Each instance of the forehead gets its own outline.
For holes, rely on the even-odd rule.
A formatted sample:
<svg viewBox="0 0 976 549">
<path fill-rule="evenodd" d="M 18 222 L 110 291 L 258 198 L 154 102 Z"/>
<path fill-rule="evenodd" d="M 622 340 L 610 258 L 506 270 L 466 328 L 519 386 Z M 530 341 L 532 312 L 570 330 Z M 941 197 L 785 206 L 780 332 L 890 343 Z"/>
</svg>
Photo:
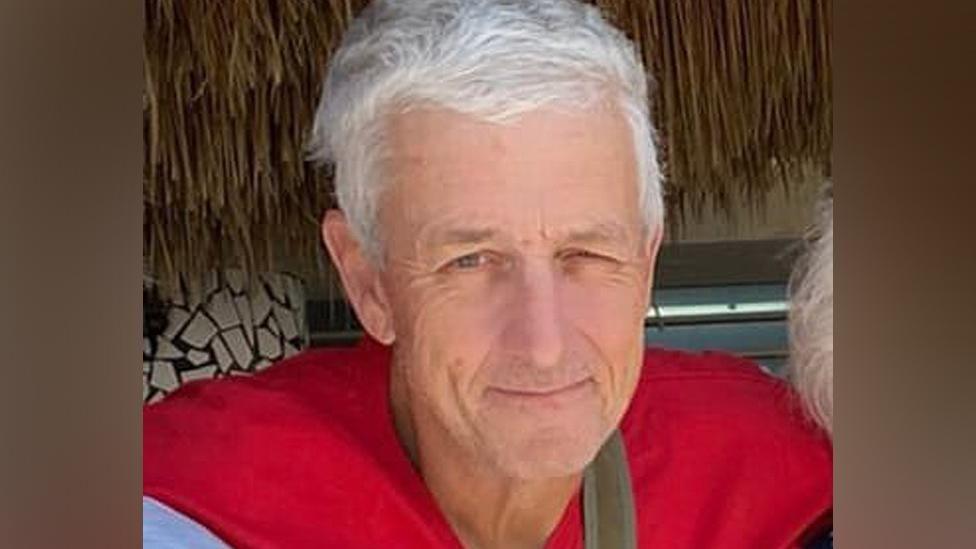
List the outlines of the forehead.
<svg viewBox="0 0 976 549">
<path fill-rule="evenodd" d="M 392 181 L 380 210 L 385 223 L 415 239 L 422 232 L 494 229 L 528 238 L 583 230 L 587 228 L 630 227 L 640 229 L 635 152 L 628 124 L 616 109 L 604 106 L 585 110 L 539 109 L 506 123 L 493 123 L 445 109 L 419 109 L 388 118 L 389 151 L 387 172 Z"/>
</svg>

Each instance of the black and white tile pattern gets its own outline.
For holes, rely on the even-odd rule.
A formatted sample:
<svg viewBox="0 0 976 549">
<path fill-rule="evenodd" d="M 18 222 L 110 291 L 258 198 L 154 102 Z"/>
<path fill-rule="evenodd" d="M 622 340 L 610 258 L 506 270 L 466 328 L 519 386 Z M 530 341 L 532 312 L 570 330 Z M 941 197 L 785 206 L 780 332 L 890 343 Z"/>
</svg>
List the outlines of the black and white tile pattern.
<svg viewBox="0 0 976 549">
<path fill-rule="evenodd" d="M 308 345 L 308 333 L 305 318 L 305 294 L 303 282 L 295 276 L 279 273 L 262 275 L 249 294 L 244 287 L 244 275 L 238 271 L 228 271 L 220 281 L 213 274 L 200 301 L 189 303 L 181 299 L 167 304 L 165 309 L 166 327 L 158 337 L 144 336 L 143 383 L 143 398 L 146 403 L 157 401 L 183 384 L 194 380 L 252 373 L 268 366 L 276 361 L 296 353 Z"/>
</svg>

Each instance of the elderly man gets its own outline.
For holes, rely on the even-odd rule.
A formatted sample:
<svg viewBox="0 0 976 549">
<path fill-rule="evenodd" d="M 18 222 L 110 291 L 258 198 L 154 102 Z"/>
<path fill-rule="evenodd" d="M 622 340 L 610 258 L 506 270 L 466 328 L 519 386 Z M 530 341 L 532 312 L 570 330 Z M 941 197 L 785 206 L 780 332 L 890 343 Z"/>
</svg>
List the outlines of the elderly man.
<svg viewBox="0 0 976 549">
<path fill-rule="evenodd" d="M 830 447 L 793 409 L 789 390 L 748 362 L 715 353 L 696 355 L 643 348 L 643 323 L 663 227 L 660 179 L 648 113 L 645 72 L 631 44 L 590 6 L 567 0 L 390 0 L 374 2 L 351 26 L 329 69 L 311 147 L 316 157 L 334 164 L 339 210 L 326 212 L 322 235 L 368 337 L 354 349 L 308 351 L 257 376 L 192 384 L 144 413 L 145 537 L 247 547 L 792 547 L 831 507 Z"/>
</svg>

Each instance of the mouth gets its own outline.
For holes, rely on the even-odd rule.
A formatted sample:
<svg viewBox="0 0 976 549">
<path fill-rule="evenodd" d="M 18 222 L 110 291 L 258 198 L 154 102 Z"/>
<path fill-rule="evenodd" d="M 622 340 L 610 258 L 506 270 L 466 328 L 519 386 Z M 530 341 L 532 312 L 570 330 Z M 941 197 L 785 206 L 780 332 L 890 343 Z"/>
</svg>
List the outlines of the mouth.
<svg viewBox="0 0 976 549">
<path fill-rule="evenodd" d="M 592 378 L 585 378 L 585 379 L 566 385 L 551 387 L 524 387 L 515 388 L 501 387 L 492 387 L 488 390 L 498 396 L 532 401 L 537 400 L 541 401 L 566 398 L 585 393 L 591 390 L 594 382 Z"/>
</svg>

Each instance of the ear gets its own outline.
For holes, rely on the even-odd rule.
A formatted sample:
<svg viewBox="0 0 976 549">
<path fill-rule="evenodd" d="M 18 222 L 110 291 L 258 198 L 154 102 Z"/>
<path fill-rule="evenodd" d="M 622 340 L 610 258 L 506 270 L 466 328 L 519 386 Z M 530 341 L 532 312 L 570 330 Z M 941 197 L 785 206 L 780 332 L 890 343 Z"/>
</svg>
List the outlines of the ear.
<svg viewBox="0 0 976 549">
<path fill-rule="evenodd" d="M 323 240 L 338 271 L 347 296 L 366 332 L 382 344 L 389 345 L 396 339 L 393 327 L 392 311 L 377 269 L 371 262 L 360 244 L 353 235 L 347 220 L 341 211 L 334 209 L 326 211 L 322 225 Z"/>
<path fill-rule="evenodd" d="M 645 252 L 647 253 L 650 260 L 650 270 L 653 275 L 660 248 L 663 240 L 664 228 L 662 224 L 658 224 L 658 225 L 650 229 L 650 234 L 645 245 L 647 246 Z"/>
</svg>

